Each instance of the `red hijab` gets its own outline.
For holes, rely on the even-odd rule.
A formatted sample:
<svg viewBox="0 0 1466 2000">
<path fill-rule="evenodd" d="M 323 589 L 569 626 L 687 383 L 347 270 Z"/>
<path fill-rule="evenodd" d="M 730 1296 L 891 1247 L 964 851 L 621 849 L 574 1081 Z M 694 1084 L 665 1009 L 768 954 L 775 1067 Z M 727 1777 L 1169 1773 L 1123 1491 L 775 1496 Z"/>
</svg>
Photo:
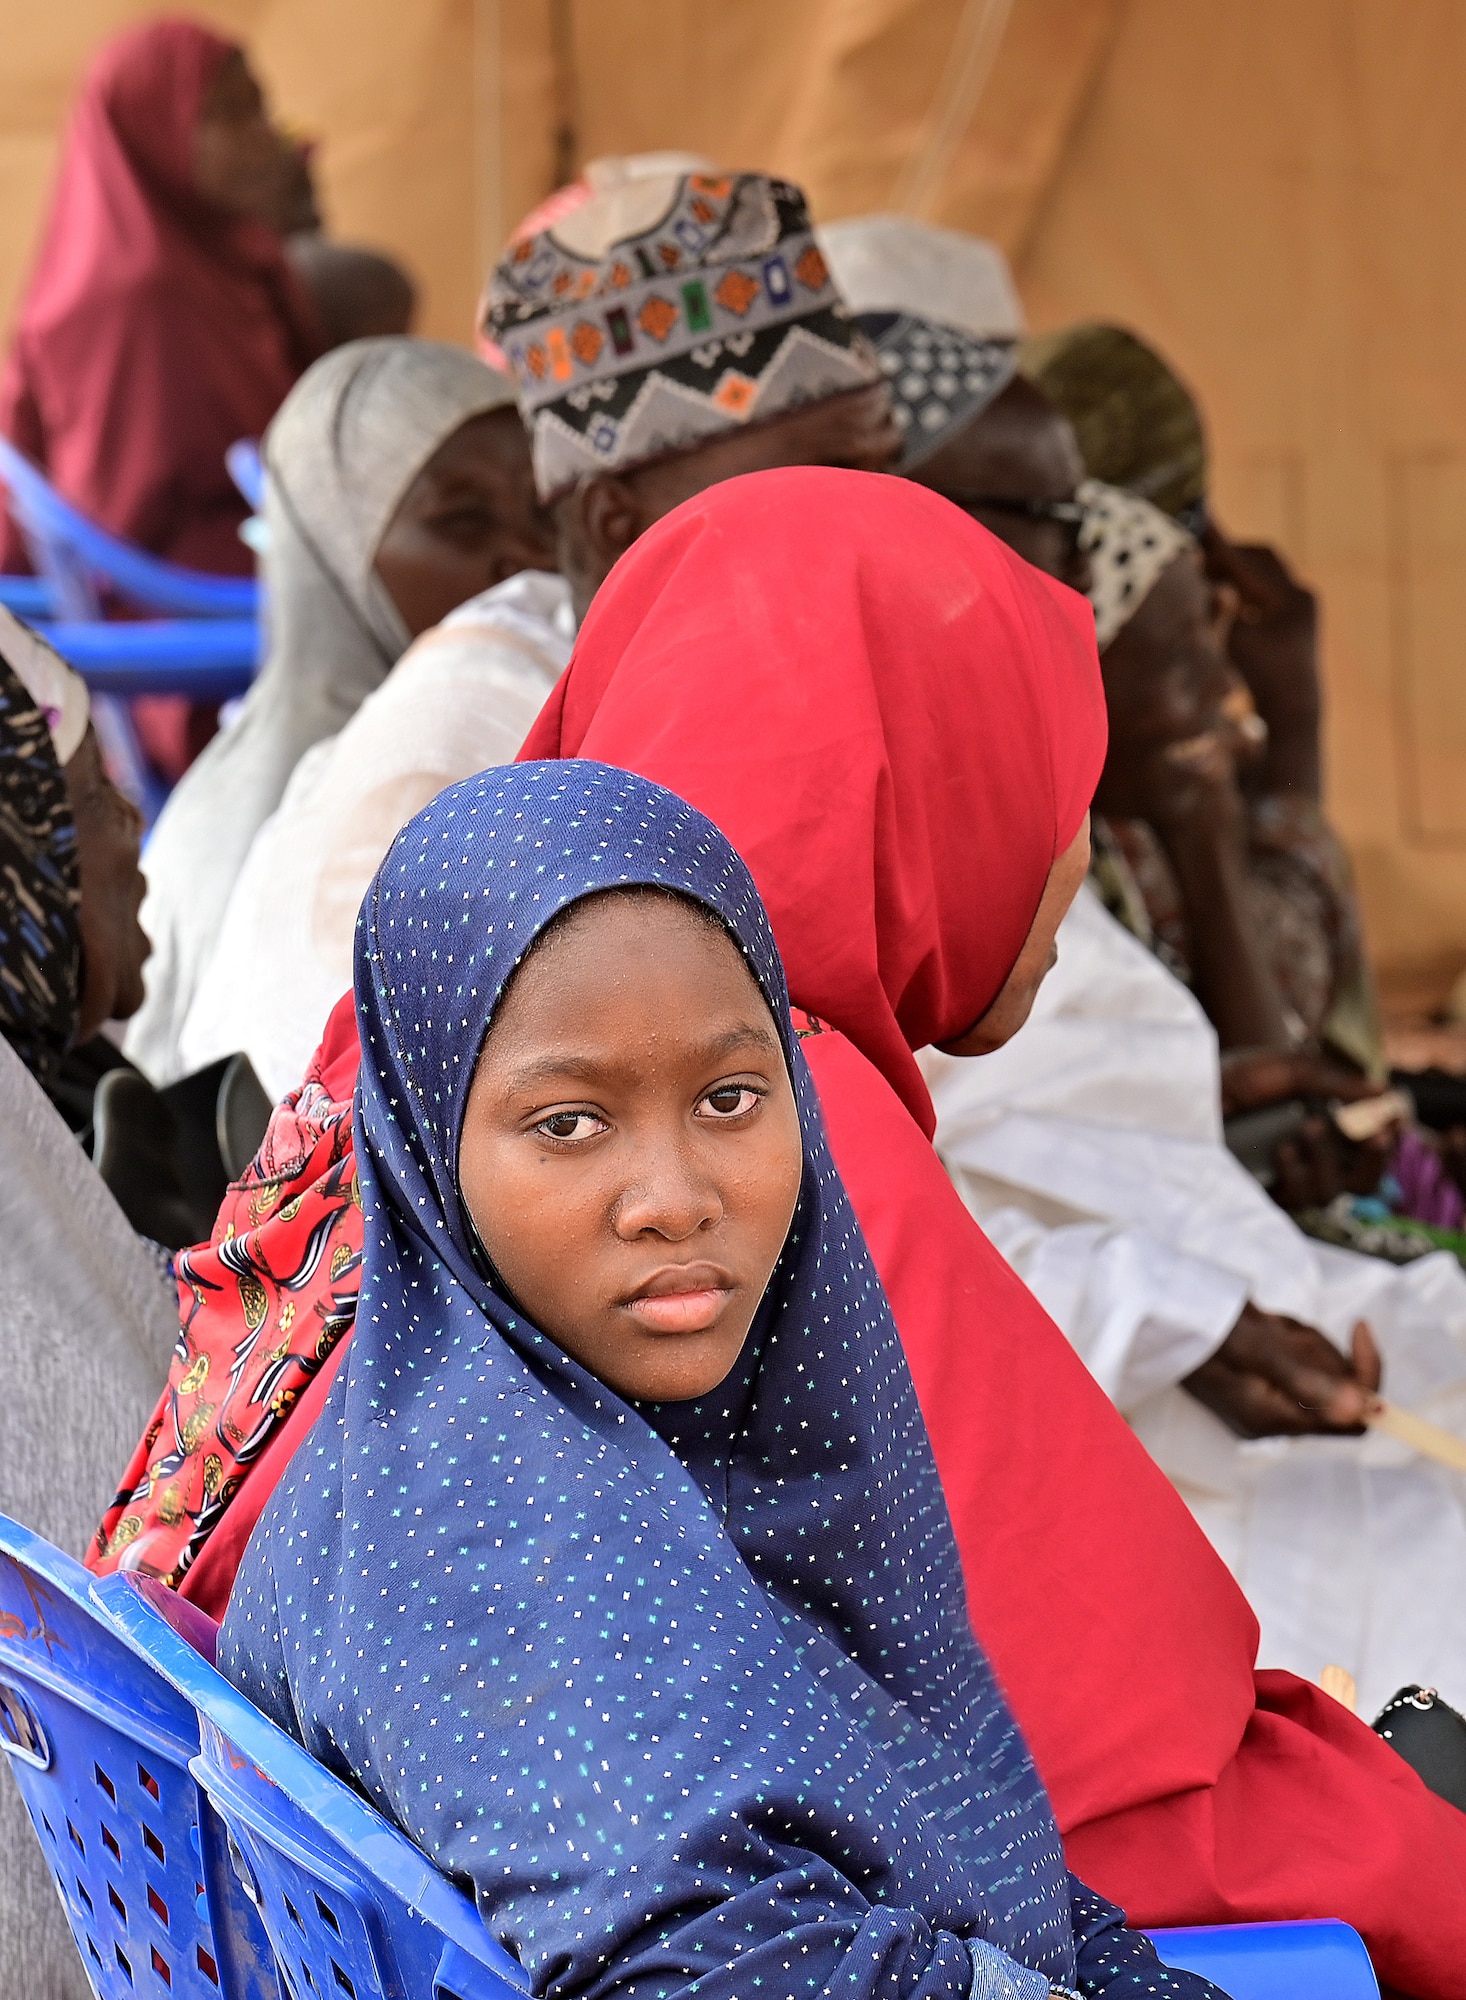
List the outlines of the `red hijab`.
<svg viewBox="0 0 1466 2000">
<path fill-rule="evenodd" d="M 934 492 L 883 476 L 800 467 L 728 481 L 687 502 L 638 540 L 597 595 L 565 676 L 521 754 L 600 757 L 672 786 L 715 820 L 747 860 L 769 905 L 796 1003 L 842 1029 L 892 1084 L 929 1136 L 934 1112 L 910 1050 L 960 1034 L 988 1007 L 1019 955 L 1053 861 L 1076 836 L 1106 754 L 1106 715 L 1091 613 L 1083 599 L 1044 578 Z"/>
<path fill-rule="evenodd" d="M 1018 956 L 1053 860 L 1072 840 L 1101 769 L 1106 729 L 1092 622 L 1084 603 L 1024 564 L 945 500 L 896 478 L 803 468 L 755 475 L 709 489 L 648 531 L 600 589 L 569 666 L 521 755 L 597 757 L 662 781 L 713 817 L 748 859 L 768 907 L 796 1003 L 835 1029 L 804 1040 L 840 1172 L 892 1303 L 954 1518 L 972 1614 L 1052 1793 L 1073 1866 L 1145 1923 L 1340 1915 L 1362 1928 L 1386 1977 L 1417 1994 L 1454 1994 L 1466 1935 L 1466 1819 L 1432 1796 L 1381 1740 L 1320 1691 L 1285 1674 L 1253 1675 L 1258 1630 L 1241 1593 L 1170 1487 L 1053 1324 L 965 1212 L 929 1144 L 932 1112 L 911 1049 L 959 1034 L 986 1009 Z"/>
<path fill-rule="evenodd" d="M 186 19 L 147 22 L 107 43 L 92 62 L 76 100 L 35 268 L 19 311 L 0 390 L 0 428 L 47 472 L 64 497 L 114 532 L 183 564 L 218 571 L 246 571 L 252 560 L 235 532 L 247 512 L 222 463 L 224 451 L 238 438 L 259 436 L 299 374 L 322 349 L 321 331 L 272 230 L 219 211 L 196 191 L 193 178 L 194 133 L 213 77 L 237 45 Z"/>
</svg>

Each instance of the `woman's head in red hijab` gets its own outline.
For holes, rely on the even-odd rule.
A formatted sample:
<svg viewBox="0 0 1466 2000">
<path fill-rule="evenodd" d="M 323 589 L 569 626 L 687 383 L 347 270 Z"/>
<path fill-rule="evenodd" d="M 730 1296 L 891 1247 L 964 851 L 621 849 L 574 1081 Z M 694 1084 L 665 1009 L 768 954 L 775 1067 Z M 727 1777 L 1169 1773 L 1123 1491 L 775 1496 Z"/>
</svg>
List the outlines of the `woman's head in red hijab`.
<svg viewBox="0 0 1466 2000">
<path fill-rule="evenodd" d="M 586 756 L 627 767 L 674 788 L 725 830 L 749 864 L 769 908 L 796 1004 L 845 1032 L 884 1073 L 927 1129 L 932 1113 L 911 1050 L 962 1037 L 992 1004 L 1019 960 L 1054 864 L 1080 832 L 1103 761 L 1107 735 L 1092 616 L 1086 601 L 1032 569 L 946 500 L 909 482 L 873 474 L 799 467 L 728 481 L 685 503 L 636 542 L 597 594 L 570 667 L 524 747 L 524 757 Z"/>
<path fill-rule="evenodd" d="M 183 218 L 274 221 L 287 166 L 284 144 L 270 122 L 262 92 L 241 47 L 205 26 L 183 17 L 148 21 L 109 40 L 96 55 L 84 80 L 76 108 L 76 127 L 102 124 L 154 199 Z"/>
</svg>

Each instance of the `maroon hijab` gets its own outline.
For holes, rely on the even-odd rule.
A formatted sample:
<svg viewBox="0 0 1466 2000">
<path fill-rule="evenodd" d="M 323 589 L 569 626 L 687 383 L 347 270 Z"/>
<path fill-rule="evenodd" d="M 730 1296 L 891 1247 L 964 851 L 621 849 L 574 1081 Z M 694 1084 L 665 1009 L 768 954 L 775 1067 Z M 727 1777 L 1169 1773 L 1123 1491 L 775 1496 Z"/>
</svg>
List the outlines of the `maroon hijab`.
<svg viewBox="0 0 1466 2000">
<path fill-rule="evenodd" d="M 182 564 L 223 572 L 248 570 L 251 559 L 236 534 L 246 511 L 225 470 L 223 452 L 239 437 L 258 437 L 295 380 L 323 346 L 314 315 L 286 262 L 279 238 L 263 225 L 231 217 L 198 194 L 193 181 L 194 134 L 212 79 L 236 45 L 191 20 L 165 19 L 144 24 L 106 43 L 84 78 L 63 146 L 60 169 L 35 268 L 20 308 L 0 388 L 0 429 L 45 470 L 64 497 L 115 533 Z M 21 552 L 12 532 L 6 565 Z"/>
</svg>

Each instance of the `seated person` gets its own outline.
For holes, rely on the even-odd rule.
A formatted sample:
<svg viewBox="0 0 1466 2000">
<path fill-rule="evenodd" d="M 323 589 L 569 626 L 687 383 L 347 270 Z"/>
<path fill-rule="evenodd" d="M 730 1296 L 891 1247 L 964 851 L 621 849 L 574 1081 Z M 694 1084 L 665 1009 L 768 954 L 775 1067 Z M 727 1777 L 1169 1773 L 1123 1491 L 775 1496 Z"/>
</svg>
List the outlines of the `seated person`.
<svg viewBox="0 0 1466 2000">
<path fill-rule="evenodd" d="M 1017 368 L 1024 320 L 1006 261 L 994 245 L 971 236 L 892 215 L 872 215 L 828 223 L 818 233 L 833 274 L 874 348 L 887 378 L 903 443 L 897 470 L 950 499 L 1035 566 L 1080 591 L 1088 587 L 1088 562 L 1078 544 L 1083 512 L 1075 497 L 1086 468 L 1070 423 Z"/>
<path fill-rule="evenodd" d="M 146 998 L 129 1031 L 125 1052 L 159 1086 L 184 1073 L 179 1039 L 224 919 L 230 893 L 255 833 L 278 804 L 298 760 L 312 745 L 340 730 L 420 632 L 472 595 L 519 571 L 554 561 L 549 531 L 534 501 L 527 451 L 510 381 L 457 348 L 399 338 L 355 343 L 323 357 L 292 392 L 265 439 L 267 545 L 261 574 L 269 607 L 267 656 L 236 721 L 213 742 L 169 798 L 149 842 L 146 925 L 154 945 Z"/>
<path fill-rule="evenodd" d="M 0 1512 L 79 1556 L 157 1395 L 178 1337 L 177 1312 L 158 1263 L 134 1233 L 56 1108 L 84 1110 L 72 1063 L 77 1039 L 137 995 L 145 941 L 138 927 L 137 815 L 102 773 L 84 684 L 43 642 L 0 609 L 0 1211 Z M 20 1793 L 0 1778 L 0 1992 L 84 2000 L 90 1991 L 41 1852 L 30 1834 Z"/>
<path fill-rule="evenodd" d="M 751 1978 L 815 1996 L 837 1983 L 854 1994 L 1215 1994 L 1206 1980 L 1166 1969 L 1118 1911 L 1068 1876 L 1047 1796 L 968 1623 L 952 1529 L 891 1315 L 828 1152 L 771 934 L 751 878 L 717 828 L 661 788 L 600 765 L 495 770 L 447 791 L 399 835 L 366 901 L 358 948 L 365 1311 L 324 1413 L 252 1539 L 221 1636 L 220 1664 L 241 1689 L 389 1814 L 476 1899 L 485 1922 L 523 1964 L 531 1988 L 653 1981 L 660 1991 L 742 1992 Z"/>
<path fill-rule="evenodd" d="M 1404 1681 L 1426 1676 L 1466 1704 L 1466 1619 L 1437 1579 L 1466 1563 L 1466 1509 L 1437 1469 L 1374 1437 L 1336 1438 L 1327 1457 L 1294 1435 L 1355 1430 L 1383 1366 L 1389 1394 L 1456 1430 L 1466 1409 L 1466 1273 L 1438 1257 L 1402 1270 L 1307 1240 L 1222 1145 L 1218 1039 L 1252 1050 L 1284 1035 L 1272 962 L 1254 948 L 1245 812 L 1222 731 L 1227 676 L 1218 599 L 1191 538 L 1147 503 L 1111 489 L 1089 489 L 1094 598 L 1111 735 L 1096 799 L 1094 883 L 1060 930 L 1060 966 L 1013 1044 L 976 1062 L 922 1059 L 938 1114 L 937 1147 L 969 1209 L 1069 1335 L 1240 1579 L 1262 1624 L 1261 1661 L 1313 1677 L 1330 1662 L 1348 1667 L 1371 1714 Z M 1113 817 L 1145 813 L 1199 922 L 1184 989 L 1170 957 L 1131 948 L 1121 923 L 1154 946 L 1142 902 L 1108 833 Z M 1280 1440 L 1261 1454 L 1244 1440 L 1267 1436 Z"/>
<path fill-rule="evenodd" d="M 602 589 L 570 669 L 534 731 L 535 755 L 595 756 L 690 793 L 750 858 L 781 946 L 834 1154 L 897 1321 L 954 1521 L 972 1619 L 1044 1774 L 1071 1857 L 1146 1923 L 1302 1917 L 1326 1908 L 1357 1924 L 1390 1983 L 1433 2000 L 1453 2000 L 1466 1933 L 1466 1821 L 1403 1768 L 1393 1749 L 1323 1692 L 1282 1673 L 1253 1674 L 1257 1626 L 1235 1581 L 1069 1344 L 965 1211 L 928 1140 L 936 1122 L 912 1049 L 962 1035 L 986 1009 L 1015 1029 L 1044 956 L 1039 922 L 1055 857 L 1075 847 L 1104 757 L 1104 702 L 1089 607 L 1018 561 L 984 530 L 912 482 L 802 467 L 719 484 L 652 528 Z M 364 1234 L 351 1133 L 356 1024 L 346 1003 L 336 1009 L 308 1084 L 278 1109 L 265 1149 L 222 1211 L 213 1242 L 179 1260 L 185 1326 L 169 1385 L 91 1559 L 99 1570 L 135 1559 L 211 1610 L 226 1602 L 251 1520 L 321 1408 L 328 1374 L 348 1356 Z"/>
<path fill-rule="evenodd" d="M 569 586 L 557 577 L 516 577 L 466 604 L 417 643 L 341 731 L 303 758 L 278 809 L 253 842 L 180 1037 L 181 1063 L 189 1071 L 242 1047 L 274 1096 L 297 1086 L 334 1002 L 350 983 L 352 928 L 362 896 L 397 830 L 438 790 L 478 770 L 511 760 L 568 658 L 574 629 Z M 725 332 L 739 328 L 768 346 L 768 385 L 734 415 L 685 392 L 704 333 L 684 319 L 658 343 L 646 335 L 631 374 L 612 341 L 576 348 L 579 386 L 651 397 L 660 412 L 654 431 L 627 435 L 622 449 L 566 487 L 554 470 L 539 496 L 554 514 L 579 611 L 629 541 L 681 499 L 735 473 L 806 462 L 885 466 L 897 446 L 888 398 L 827 277 L 816 284 L 807 218 L 796 190 L 754 174 L 709 182 L 735 228 L 744 209 L 760 213 L 778 199 L 786 265 L 802 272 L 789 299 L 748 295 L 716 236 L 705 261 L 683 255 L 679 283 L 701 287 Z M 603 279 L 625 249 L 596 250 L 621 227 L 630 197 L 651 203 L 646 245 L 653 250 L 665 212 L 715 205 L 681 172 L 653 159 L 645 172 L 592 189 L 537 239 L 543 254 L 570 258 L 555 231 L 564 230 Z M 565 427 L 525 360 L 521 378 L 539 451 Z M 495 275 L 490 314 L 504 320 L 515 282 L 512 252 Z M 819 373 L 778 373 L 771 356 L 820 352 Z M 522 323 L 548 338 L 540 315 Z"/>
<path fill-rule="evenodd" d="M 1316 600 L 1269 547 L 1235 545 L 1224 535 L 1207 506 L 1207 442 L 1196 398 L 1157 353 L 1125 328 L 1090 322 L 1030 342 L 1022 358 L 1025 372 L 1072 422 L 1089 476 L 1148 500 L 1197 538 L 1208 577 L 1227 589 L 1236 609 L 1224 636 L 1228 657 L 1263 726 L 1260 742 L 1238 771 L 1247 807 L 1249 902 L 1285 1011 L 1288 1045 L 1296 1050 L 1319 1049 L 1374 1078 L 1383 1075 L 1382 1049 L 1357 900 L 1346 855 L 1322 810 L 1320 726 L 1322 709 Z M 1156 932 L 1185 962 L 1191 928 L 1171 873 L 1174 858 L 1158 849 L 1143 815 L 1113 829 L 1136 865 L 1138 885 Z M 1245 1080 L 1238 1073 L 1237 1087 L 1247 1102 L 1263 1102 L 1261 1076 Z"/>
</svg>

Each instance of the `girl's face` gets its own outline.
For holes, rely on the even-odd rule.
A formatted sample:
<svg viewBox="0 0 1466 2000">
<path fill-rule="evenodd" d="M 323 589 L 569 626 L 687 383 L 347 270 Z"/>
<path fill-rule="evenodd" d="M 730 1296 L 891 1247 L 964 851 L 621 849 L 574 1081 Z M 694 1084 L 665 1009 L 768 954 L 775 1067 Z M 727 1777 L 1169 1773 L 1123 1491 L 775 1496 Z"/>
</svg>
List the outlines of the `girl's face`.
<svg viewBox="0 0 1466 2000">
<path fill-rule="evenodd" d="M 762 995 L 732 940 L 684 900 L 656 893 L 611 892 L 578 904 L 520 967 L 494 1017 L 469 1092 L 458 1161 L 460 1189 L 487 1253 L 520 1308 L 570 1355 L 623 1397 L 659 1401 L 693 1400 L 718 1386 L 735 1364 L 790 1228 L 802 1177 L 802 1146 L 796 1106 L 778 1035 Z"/>
</svg>

